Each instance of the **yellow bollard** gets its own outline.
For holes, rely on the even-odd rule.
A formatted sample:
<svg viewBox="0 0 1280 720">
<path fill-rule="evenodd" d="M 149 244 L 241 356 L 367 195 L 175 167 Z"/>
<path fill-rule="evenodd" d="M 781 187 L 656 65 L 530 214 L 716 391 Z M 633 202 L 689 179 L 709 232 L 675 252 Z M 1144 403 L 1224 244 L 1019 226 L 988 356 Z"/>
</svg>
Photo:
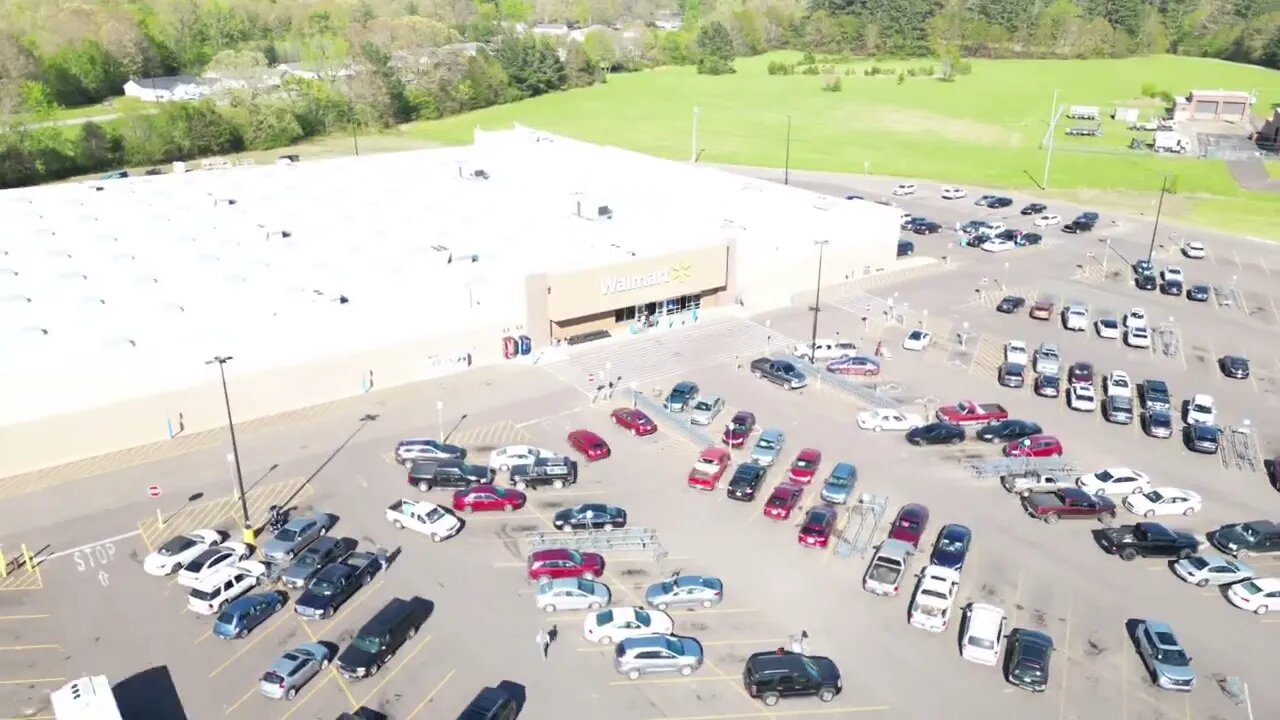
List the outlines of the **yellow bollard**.
<svg viewBox="0 0 1280 720">
<path fill-rule="evenodd" d="M 23 559 L 29 573 L 34 572 L 34 568 L 35 568 L 33 559 L 24 542 L 21 546 Z"/>
<path fill-rule="evenodd" d="M 256 535 L 254 529 L 251 527 L 246 527 L 243 531 L 243 542 L 246 544 L 253 545 L 256 540 Z"/>
<path fill-rule="evenodd" d="M 8 563 L 5 557 L 2 549 L 0 549 L 0 578 L 7 578 L 8 574 Z"/>
<path fill-rule="evenodd" d="M 158 528 L 163 528 L 165 525 L 165 520 L 161 511 L 158 507 L 156 511 L 157 515 Z"/>
</svg>

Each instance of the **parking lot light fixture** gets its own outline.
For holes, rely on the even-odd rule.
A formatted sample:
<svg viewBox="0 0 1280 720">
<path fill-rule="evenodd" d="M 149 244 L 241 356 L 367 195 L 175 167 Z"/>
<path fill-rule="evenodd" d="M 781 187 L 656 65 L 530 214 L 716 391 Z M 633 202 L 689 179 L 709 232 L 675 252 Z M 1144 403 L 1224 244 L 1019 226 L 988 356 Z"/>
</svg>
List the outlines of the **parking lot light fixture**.
<svg viewBox="0 0 1280 720">
<path fill-rule="evenodd" d="M 1165 175 L 1162 180 L 1162 184 L 1159 197 L 1156 214 L 1154 219 L 1151 237 L 1147 259 L 1148 263 L 1152 261 L 1158 230 L 1159 223 L 1162 211 L 1163 200 L 1168 190 L 1168 182 L 1169 176 Z"/>
<path fill-rule="evenodd" d="M 789 185 L 789 165 L 791 142 L 791 127 L 792 119 L 789 114 L 787 117 L 786 144 L 784 166 L 784 185 Z"/>
<path fill-rule="evenodd" d="M 814 243 L 818 248 L 818 261 L 814 304 L 812 308 L 813 314 L 810 350 L 809 350 L 811 358 L 815 359 L 814 355 L 816 351 L 816 343 L 818 331 L 818 321 L 820 309 L 820 298 L 824 252 L 825 247 L 829 242 L 829 240 L 815 240 Z"/>
<path fill-rule="evenodd" d="M 250 520 L 238 449 L 225 374 L 225 364 L 234 358 L 230 356 L 216 356 L 205 362 L 206 365 L 217 364 L 219 368 L 220 377 L 224 400 L 232 449 L 236 486 L 241 503 L 244 541 L 251 544 L 256 538 Z"/>
<path fill-rule="evenodd" d="M 1004 263 L 1002 280 L 1001 285 L 1001 292 L 1005 291 L 1007 286 L 1007 278 L 1010 265 L 1009 261 Z"/>
</svg>

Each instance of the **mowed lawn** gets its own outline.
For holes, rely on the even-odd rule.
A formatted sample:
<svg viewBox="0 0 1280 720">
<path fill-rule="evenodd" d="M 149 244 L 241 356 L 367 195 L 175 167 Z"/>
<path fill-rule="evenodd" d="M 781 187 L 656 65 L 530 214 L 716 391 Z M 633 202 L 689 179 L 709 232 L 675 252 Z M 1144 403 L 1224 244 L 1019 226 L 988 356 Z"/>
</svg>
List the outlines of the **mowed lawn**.
<svg viewBox="0 0 1280 720">
<path fill-rule="evenodd" d="M 677 160 L 690 157 L 693 107 L 699 107 L 698 143 L 702 162 L 782 167 L 786 156 L 788 115 L 791 120 L 790 163 L 794 168 L 892 175 L 1031 191 L 1043 176 L 1046 154 L 1039 146 L 1047 130 L 1055 88 L 1060 105 L 1098 105 L 1106 115 L 1114 106 L 1141 107 L 1144 120 L 1160 111 L 1160 102 L 1138 97 L 1145 83 L 1178 95 L 1199 87 L 1256 90 L 1261 109 L 1280 101 L 1280 72 L 1215 60 L 1169 56 L 1115 60 L 1065 61 L 1041 60 L 972 61 L 973 72 L 950 84 L 927 78 L 865 77 L 870 60 L 834 66 L 844 88 L 839 92 L 824 92 L 822 76 L 769 76 L 768 61 L 796 62 L 799 53 L 775 53 L 736 61 L 736 75 L 699 77 L 691 68 L 669 68 L 612 76 L 608 83 L 436 121 L 411 124 L 404 131 L 423 139 L 449 144 L 469 143 L 473 128 L 500 129 L 515 122 L 593 142 L 616 145 Z M 1240 192 L 1222 163 L 1126 150 L 1131 134 L 1123 125 L 1105 118 L 1103 138 L 1066 138 L 1061 132 L 1073 122 L 1063 118 L 1056 135 L 1049 185 L 1050 191 L 1108 191 L 1104 198 L 1126 206 L 1144 206 L 1159 189 L 1163 174 L 1177 175 L 1178 201 L 1165 208 L 1188 221 L 1258 234 L 1259 223 L 1280 217 L 1280 196 Z M 877 62 L 894 70 L 935 65 L 935 60 Z M 1229 198 L 1227 203 L 1206 202 L 1211 197 Z"/>
</svg>

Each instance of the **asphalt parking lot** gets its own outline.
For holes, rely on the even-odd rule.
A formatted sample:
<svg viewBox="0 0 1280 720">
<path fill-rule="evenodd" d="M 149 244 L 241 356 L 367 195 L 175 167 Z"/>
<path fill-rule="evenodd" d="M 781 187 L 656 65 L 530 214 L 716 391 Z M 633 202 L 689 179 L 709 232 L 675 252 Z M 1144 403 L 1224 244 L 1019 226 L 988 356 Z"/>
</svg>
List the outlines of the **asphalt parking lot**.
<svg viewBox="0 0 1280 720">
<path fill-rule="evenodd" d="M 965 464 L 999 451 L 972 441 L 955 448 L 911 448 L 895 433 L 860 432 L 852 421 L 867 397 L 826 382 L 790 393 L 756 380 L 735 366 L 808 335 L 812 315 L 798 307 L 752 318 L 713 316 L 689 329 L 583 348 L 544 367 L 478 372 L 406 389 L 373 393 L 310 421 L 243 440 L 247 502 L 255 522 L 276 502 L 338 515 L 334 533 L 398 553 L 395 562 L 330 620 L 304 623 L 288 607 L 241 641 L 210 636 L 210 620 L 187 613 L 181 586 L 141 572 L 141 558 L 170 535 L 204 526 L 234 530 L 241 504 L 233 496 L 223 447 L 8 498 L 0 513 L 6 559 L 23 543 L 45 559 L 32 571 L 18 564 L 0 582 L 0 711 L 14 717 L 48 717 L 47 691 L 84 674 L 105 673 L 114 680 L 162 667 L 172 678 L 187 717 L 324 718 L 364 705 L 398 720 L 455 715 L 481 687 L 507 682 L 524 689 L 524 720 L 582 715 L 628 720 L 815 717 L 1161 719 L 1245 717 L 1213 684 L 1211 674 L 1238 675 L 1249 681 L 1254 710 L 1280 707 L 1280 695 L 1263 674 L 1280 652 L 1263 640 L 1280 621 L 1236 611 L 1216 591 L 1183 584 L 1158 560 L 1120 561 L 1097 550 L 1086 522 L 1047 526 L 1027 518 L 993 478 L 975 476 Z M 1202 534 L 1224 523 L 1266 516 L 1276 500 L 1262 473 L 1184 450 L 1178 440 L 1147 439 L 1137 425 L 1115 426 L 994 380 L 1004 341 L 1058 342 L 1065 359 L 1168 381 L 1176 400 L 1210 392 L 1228 425 L 1251 419 L 1266 458 L 1280 447 L 1273 427 L 1280 362 L 1271 286 L 1271 250 L 1212 245 L 1206 261 L 1178 260 L 1158 246 L 1155 264 L 1179 263 L 1192 283 L 1234 286 L 1241 293 L 1230 307 L 1137 291 L 1124 265 L 1146 251 L 1141 226 L 1118 226 L 1109 256 L 1095 236 L 1053 238 L 1045 247 L 997 255 L 951 246 L 945 234 L 917 240 L 918 253 L 950 257 L 948 267 L 824 294 L 820 332 L 890 349 L 881 377 L 863 383 L 885 399 L 920 413 L 963 399 L 999 403 L 1062 439 L 1069 460 L 1087 471 L 1126 465 L 1205 496 L 1204 512 L 1167 523 Z M 923 502 L 933 511 L 925 542 L 946 522 L 964 523 L 975 531 L 959 602 L 987 601 L 1004 607 L 1011 626 L 1044 630 L 1057 645 L 1049 689 L 1041 696 L 1010 689 L 997 671 L 958 658 L 956 628 L 935 636 L 907 626 L 908 590 L 893 600 L 873 597 L 860 589 L 869 551 L 846 558 L 796 545 L 797 514 L 782 524 L 761 516 L 762 500 L 803 446 L 823 450 L 823 470 L 844 459 L 859 467 L 859 492 L 886 498 L 890 513 L 906 502 Z M 539 613 L 523 573 L 527 533 L 545 532 L 556 509 L 591 500 L 625 506 L 633 526 L 655 529 L 665 555 L 608 554 L 605 580 L 618 604 L 636 604 L 645 586 L 677 570 L 723 577 L 727 601 L 713 609 L 673 613 L 677 632 L 701 639 L 708 661 L 695 675 L 629 680 L 614 673 L 607 650 L 581 639 L 582 613 Z M 521 442 L 566 451 L 565 434 L 582 426 L 600 432 L 613 447 L 614 457 L 590 465 L 571 489 L 533 491 L 529 507 L 511 515 L 469 516 L 462 534 L 441 544 L 387 524 L 383 509 L 397 498 L 419 498 L 388 454 L 401 436 L 438 434 L 438 427 L 480 459 L 496 447 Z M 314 640 L 342 645 L 390 597 L 430 599 L 433 616 L 380 675 L 356 683 L 326 671 L 287 704 L 257 695 L 257 678 L 283 650 Z M 689 490 L 683 480 L 698 450 L 740 408 L 788 436 L 782 458 L 754 504 Z M 834 702 L 786 701 L 771 710 L 745 696 L 741 664 L 751 652 L 778 647 L 803 629 L 814 653 L 831 656 L 843 671 L 844 691 Z M 1143 350 L 992 308 L 1005 293 L 1087 304 L 1094 316 L 1141 307 L 1176 330 L 1178 351 Z M 721 417 L 705 432 L 658 416 L 662 433 L 633 439 L 608 423 L 607 410 L 634 402 L 646 407 L 676 380 L 693 380 L 727 401 Z M 1170 621 L 1193 657 L 1200 683 L 1190 695 L 1159 691 L 1148 680 L 1125 629 L 1135 617 Z M 1216 371 L 1216 356 L 1230 352 L 1251 357 L 1254 380 L 1228 380 Z M 926 214 L 945 224 L 983 215 L 974 208 L 921 199 Z M 621 376 L 624 387 L 599 407 L 588 403 L 589 376 Z M 922 324 L 936 335 L 934 347 L 921 354 L 901 350 L 902 335 Z M 534 636 L 554 623 L 560 634 L 544 662 Z M 1252 559 L 1263 575 L 1280 575 L 1280 560 Z M 145 496 L 151 483 L 164 488 L 160 499 Z M 811 487 L 800 508 L 817 502 Z M 448 504 L 443 489 L 427 498 Z"/>
</svg>

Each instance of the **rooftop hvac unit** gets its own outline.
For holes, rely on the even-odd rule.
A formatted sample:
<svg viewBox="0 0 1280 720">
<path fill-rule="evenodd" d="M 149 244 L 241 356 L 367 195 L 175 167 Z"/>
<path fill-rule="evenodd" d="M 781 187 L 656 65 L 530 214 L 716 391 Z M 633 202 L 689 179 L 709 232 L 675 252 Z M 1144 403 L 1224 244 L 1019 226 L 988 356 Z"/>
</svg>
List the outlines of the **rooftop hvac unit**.
<svg viewBox="0 0 1280 720">
<path fill-rule="evenodd" d="M 459 166 L 458 171 L 461 178 L 468 180 L 486 180 L 490 179 L 489 173 L 482 168 L 467 168 Z"/>
<path fill-rule="evenodd" d="M 585 219 L 594 221 L 603 220 L 611 220 L 614 214 L 612 208 L 607 205 L 596 205 L 592 203 L 586 203 L 582 200 L 578 200 L 576 204 L 576 214 Z"/>
</svg>

